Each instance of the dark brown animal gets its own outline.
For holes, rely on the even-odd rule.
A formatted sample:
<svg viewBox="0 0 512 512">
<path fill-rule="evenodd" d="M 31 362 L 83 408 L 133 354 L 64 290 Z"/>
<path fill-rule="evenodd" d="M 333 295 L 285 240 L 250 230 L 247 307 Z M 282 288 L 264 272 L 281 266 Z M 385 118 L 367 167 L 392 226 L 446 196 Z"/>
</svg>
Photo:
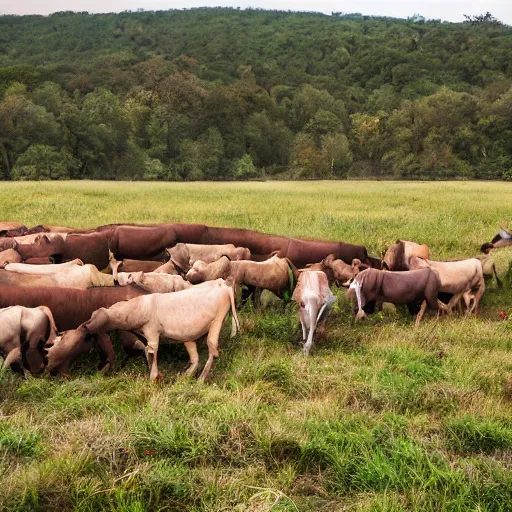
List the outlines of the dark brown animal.
<svg viewBox="0 0 512 512">
<path fill-rule="evenodd" d="M 356 258 L 369 265 L 375 264 L 378 260 L 370 261 L 365 247 L 341 242 L 333 242 L 317 240 L 304 240 L 276 235 L 266 234 L 244 229 L 212 227 L 200 224 L 168 224 L 140 226 L 136 225 L 113 225 L 101 226 L 93 230 L 78 230 L 73 233 L 82 233 L 101 232 L 109 239 L 110 247 L 117 260 L 126 258 L 144 260 L 162 259 L 164 249 L 182 243 L 216 245 L 227 244 L 248 248 L 255 259 L 277 252 L 277 256 L 289 258 L 296 267 L 303 267 L 308 264 L 318 262 L 331 253 L 349 264 Z"/>
<path fill-rule="evenodd" d="M 512 233 L 508 230 L 501 226 L 497 235 L 490 242 L 486 243 L 481 246 L 481 252 L 488 254 L 491 250 L 496 249 L 512 246 Z"/>
<path fill-rule="evenodd" d="M 438 296 L 440 289 L 440 281 L 437 273 L 429 268 L 417 270 L 398 272 L 368 269 L 358 274 L 351 282 L 350 289 L 354 291 L 356 296 L 358 309 L 356 319 L 362 318 L 374 311 L 376 302 L 387 302 L 395 304 L 406 304 L 412 315 L 419 304 L 421 307 L 416 319 L 416 325 L 420 322 L 428 305 L 432 310 L 438 310 Z"/>
<path fill-rule="evenodd" d="M 57 289 L 44 287 L 27 288 L 5 285 L 0 285 L 0 308 L 16 305 L 28 307 L 47 306 L 53 314 L 58 330 L 63 331 L 74 329 L 90 318 L 93 312 L 102 307 L 109 307 L 118 302 L 147 294 L 144 290 L 133 286 L 121 287 L 93 288 L 85 290 L 61 288 Z"/>
</svg>

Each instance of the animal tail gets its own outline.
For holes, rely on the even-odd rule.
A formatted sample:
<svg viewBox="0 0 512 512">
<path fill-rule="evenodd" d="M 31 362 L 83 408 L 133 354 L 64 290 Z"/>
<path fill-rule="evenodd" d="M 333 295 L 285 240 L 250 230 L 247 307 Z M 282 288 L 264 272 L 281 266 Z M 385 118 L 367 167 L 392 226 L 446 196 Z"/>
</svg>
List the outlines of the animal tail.
<svg viewBox="0 0 512 512">
<path fill-rule="evenodd" d="M 231 305 L 232 313 L 232 328 L 231 337 L 232 337 L 236 336 L 237 332 L 241 331 L 235 303 L 233 287 L 230 286 L 228 291 L 229 293 Z"/>
<path fill-rule="evenodd" d="M 51 311 L 48 307 L 44 306 L 39 306 L 39 309 L 43 311 L 46 315 L 48 319 L 49 323 L 49 329 L 45 346 L 48 347 L 53 347 L 58 332 L 53 315 Z"/>
</svg>

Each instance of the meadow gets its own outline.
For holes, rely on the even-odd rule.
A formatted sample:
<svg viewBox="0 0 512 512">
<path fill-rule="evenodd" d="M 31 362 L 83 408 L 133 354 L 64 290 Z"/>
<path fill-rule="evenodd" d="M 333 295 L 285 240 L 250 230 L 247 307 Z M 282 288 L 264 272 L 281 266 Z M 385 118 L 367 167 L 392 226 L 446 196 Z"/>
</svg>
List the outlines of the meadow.
<svg viewBox="0 0 512 512">
<path fill-rule="evenodd" d="M 48 377 L 20 379 L 9 371 L 0 373 L 0 510 L 47 511 L 265 511 L 506 511 L 512 509 L 512 320 L 504 321 L 499 312 L 512 313 L 511 250 L 492 253 L 506 288 L 487 287 L 480 318 L 428 316 L 418 329 L 404 312 L 390 307 L 356 326 L 343 290 L 335 290 L 338 300 L 328 321 L 326 338 L 317 342 L 309 359 L 300 355 L 298 314 L 293 305 L 271 300 L 264 309 L 255 312 L 249 304 L 238 311 L 244 333 L 231 340 L 227 324 L 221 340 L 221 354 L 209 380 L 203 384 L 178 375 L 188 360 L 183 346 L 162 346 L 159 366 L 165 377 L 163 386 L 149 382 L 145 362 L 139 358 L 122 365 L 122 352 L 109 376 L 97 375 L 94 355 L 76 362 L 70 380 Z M 41 223 L 87 227 L 116 222 L 197 222 L 254 229 L 270 233 L 362 243 L 376 256 L 398 237 L 430 244 L 434 260 L 476 256 L 480 245 L 494 236 L 500 223 L 512 223 L 512 183 L 468 182 L 302 182 L 209 183 L 29 182 L 1 184 L 0 220 L 18 220 L 29 225 Z"/>
</svg>

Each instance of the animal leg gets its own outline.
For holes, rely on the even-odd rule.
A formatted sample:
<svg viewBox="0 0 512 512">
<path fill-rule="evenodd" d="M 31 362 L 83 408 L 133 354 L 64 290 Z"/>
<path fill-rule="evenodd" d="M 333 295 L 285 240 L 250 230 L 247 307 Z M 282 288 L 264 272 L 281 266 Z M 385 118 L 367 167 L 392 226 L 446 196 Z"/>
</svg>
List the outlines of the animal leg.
<svg viewBox="0 0 512 512">
<path fill-rule="evenodd" d="M 204 381 L 208 375 L 213 365 L 214 358 L 219 356 L 218 347 L 218 342 L 222 324 L 224 317 L 221 317 L 213 322 L 208 333 L 207 342 L 209 356 L 204 368 L 200 376 L 200 380 Z"/>
<path fill-rule="evenodd" d="M 190 360 L 189 366 L 185 372 L 185 376 L 194 376 L 197 371 L 198 366 L 199 362 L 199 358 L 197 350 L 197 345 L 195 341 L 189 341 L 183 343 L 188 353 Z"/>
<path fill-rule="evenodd" d="M 418 326 L 422 319 L 426 310 L 427 306 L 427 302 L 428 301 L 424 300 L 421 305 L 420 311 L 418 312 L 415 323 L 415 326 Z"/>
<path fill-rule="evenodd" d="M 485 285 L 482 280 L 482 282 L 473 297 L 474 299 L 473 309 L 472 312 L 476 315 L 480 314 L 479 313 L 479 307 L 480 301 L 485 291 Z"/>
<path fill-rule="evenodd" d="M 14 372 L 24 376 L 24 372 L 23 367 L 21 363 L 22 359 L 21 354 L 21 348 L 15 348 L 8 353 L 3 363 L 2 368 L 4 369 L 10 367 Z"/>
<path fill-rule="evenodd" d="M 150 380 L 154 381 L 163 379 L 163 377 L 158 370 L 157 361 L 157 356 L 159 343 L 159 339 L 158 335 L 150 337 L 147 336 L 148 344 L 145 350 L 149 368 L 150 372 Z"/>
</svg>

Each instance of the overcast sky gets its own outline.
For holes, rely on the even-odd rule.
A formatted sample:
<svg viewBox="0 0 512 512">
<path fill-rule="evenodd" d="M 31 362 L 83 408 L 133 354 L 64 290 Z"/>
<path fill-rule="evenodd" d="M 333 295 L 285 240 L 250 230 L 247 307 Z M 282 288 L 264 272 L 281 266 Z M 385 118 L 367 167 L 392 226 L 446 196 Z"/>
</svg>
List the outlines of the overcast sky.
<svg viewBox="0 0 512 512">
<path fill-rule="evenodd" d="M 315 11 L 329 14 L 333 11 L 340 12 L 360 12 L 364 14 L 383 15 L 404 18 L 418 12 L 425 17 L 456 22 L 463 21 L 463 14 L 481 14 L 489 11 L 500 20 L 512 26 L 512 0 L 489 0 L 485 2 L 472 0 L 430 0 L 426 1 L 410 0 L 306 0 L 0 0 L 0 14 L 47 14 L 63 10 L 86 11 L 93 13 L 104 12 L 117 12 L 142 8 L 146 10 L 165 10 L 173 8 L 187 8 L 205 6 L 212 6 L 248 7 L 300 11 Z"/>
</svg>

